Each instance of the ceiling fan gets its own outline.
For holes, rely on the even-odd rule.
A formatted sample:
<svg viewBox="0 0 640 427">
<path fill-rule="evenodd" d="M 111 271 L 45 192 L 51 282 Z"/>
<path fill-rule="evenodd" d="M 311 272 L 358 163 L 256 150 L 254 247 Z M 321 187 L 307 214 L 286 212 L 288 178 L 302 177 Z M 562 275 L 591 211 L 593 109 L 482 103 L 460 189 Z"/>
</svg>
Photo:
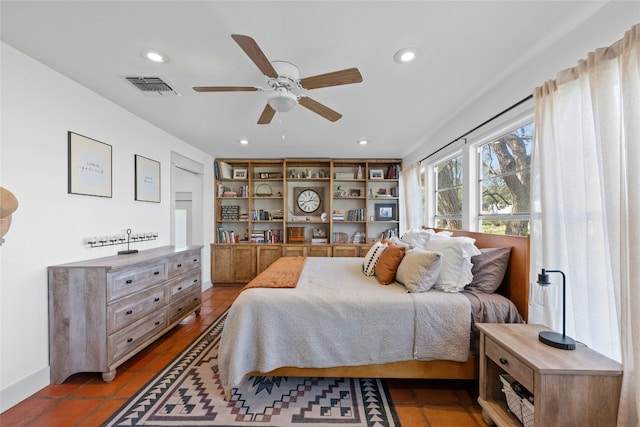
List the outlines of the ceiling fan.
<svg viewBox="0 0 640 427">
<path fill-rule="evenodd" d="M 306 96 L 295 94 L 301 90 L 307 90 L 356 83 L 362 82 L 363 78 L 357 68 L 351 68 L 343 70 L 300 79 L 299 69 L 295 65 L 285 61 L 269 61 L 254 39 L 248 36 L 233 34 L 232 37 L 265 76 L 268 88 L 249 86 L 194 86 L 193 89 L 197 92 L 259 91 L 273 91 L 259 119 L 257 124 L 269 124 L 277 111 L 284 112 L 291 110 L 297 103 L 308 109 L 333 122 L 341 118 L 341 114 Z"/>
</svg>

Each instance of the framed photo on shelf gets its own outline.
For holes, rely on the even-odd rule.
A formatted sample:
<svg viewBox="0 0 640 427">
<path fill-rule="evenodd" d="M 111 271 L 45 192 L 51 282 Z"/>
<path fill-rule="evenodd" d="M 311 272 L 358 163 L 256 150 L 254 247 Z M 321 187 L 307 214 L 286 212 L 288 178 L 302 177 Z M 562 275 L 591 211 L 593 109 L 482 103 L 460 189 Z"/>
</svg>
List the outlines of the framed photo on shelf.
<svg viewBox="0 0 640 427">
<path fill-rule="evenodd" d="M 161 199 L 160 190 L 160 162 L 143 157 L 139 155 L 135 155 L 135 201 L 142 201 L 160 203 Z"/>
<path fill-rule="evenodd" d="M 392 221 L 396 219 L 396 203 L 375 203 L 375 221 Z"/>
<path fill-rule="evenodd" d="M 84 136 L 68 131 L 68 192 L 67 193 L 112 198 L 112 146 Z"/>
<path fill-rule="evenodd" d="M 350 188 L 349 192 L 349 196 L 352 197 L 361 197 L 361 189 L 359 188 Z"/>
<path fill-rule="evenodd" d="M 247 179 L 247 169 L 243 168 L 234 168 L 232 178 L 235 179 Z"/>
<path fill-rule="evenodd" d="M 384 177 L 384 173 L 383 169 L 371 169 L 370 172 L 370 179 L 383 179 Z"/>
</svg>

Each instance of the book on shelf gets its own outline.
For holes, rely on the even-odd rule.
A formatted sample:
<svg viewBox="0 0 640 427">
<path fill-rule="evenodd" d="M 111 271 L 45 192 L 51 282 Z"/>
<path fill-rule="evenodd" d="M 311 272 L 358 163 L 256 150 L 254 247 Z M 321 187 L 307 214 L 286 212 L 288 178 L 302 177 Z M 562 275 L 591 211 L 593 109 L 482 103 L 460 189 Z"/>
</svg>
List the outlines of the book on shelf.
<svg viewBox="0 0 640 427">
<path fill-rule="evenodd" d="M 230 243 L 235 244 L 239 242 L 239 236 L 232 230 L 225 230 L 224 227 L 219 227 L 218 230 L 218 243 Z"/>
<path fill-rule="evenodd" d="M 225 162 L 221 161 L 215 161 L 214 165 L 214 169 L 217 169 L 218 173 L 218 175 L 217 179 L 231 179 L 232 177 L 232 171 L 233 169 L 231 165 Z"/>
<path fill-rule="evenodd" d="M 336 243 L 349 243 L 349 237 L 347 233 L 343 232 L 333 232 L 333 242 Z"/>
<path fill-rule="evenodd" d="M 283 239 L 283 234 L 282 230 L 278 229 L 269 229 L 267 230 L 252 230 L 251 237 L 251 243 L 282 243 Z"/>
<path fill-rule="evenodd" d="M 388 168 L 387 173 L 386 179 L 399 179 L 400 171 L 400 164 L 393 164 Z"/>
<path fill-rule="evenodd" d="M 311 240 L 311 244 L 328 244 L 328 238 L 313 237 Z"/>
</svg>

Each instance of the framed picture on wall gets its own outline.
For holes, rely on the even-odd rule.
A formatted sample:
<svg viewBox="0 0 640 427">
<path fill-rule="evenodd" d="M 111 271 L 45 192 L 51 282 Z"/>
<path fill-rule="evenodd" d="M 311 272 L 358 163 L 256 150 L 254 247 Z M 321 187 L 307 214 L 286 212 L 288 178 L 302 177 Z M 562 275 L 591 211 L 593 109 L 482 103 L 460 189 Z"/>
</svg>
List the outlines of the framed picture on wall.
<svg viewBox="0 0 640 427">
<path fill-rule="evenodd" d="M 142 201 L 160 203 L 161 199 L 161 195 L 160 191 L 161 187 L 160 182 L 160 162 L 138 155 L 135 155 L 135 201 Z"/>
<path fill-rule="evenodd" d="M 68 134 L 68 193 L 101 197 L 112 197 L 112 146 L 70 131 L 69 131 Z"/>
</svg>

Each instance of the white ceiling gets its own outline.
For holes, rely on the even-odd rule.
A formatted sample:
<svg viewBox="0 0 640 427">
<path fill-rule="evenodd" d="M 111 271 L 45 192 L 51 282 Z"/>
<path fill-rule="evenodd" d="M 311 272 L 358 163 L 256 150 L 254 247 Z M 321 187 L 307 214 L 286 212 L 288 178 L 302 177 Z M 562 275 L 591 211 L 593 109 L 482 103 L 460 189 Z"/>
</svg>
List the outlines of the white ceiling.
<svg viewBox="0 0 640 427">
<path fill-rule="evenodd" d="M 498 83 L 602 6 L 602 2 L 563 1 L 469 1 L 283 1 L 1 1 L 2 40 L 178 138 L 218 157 L 402 157 L 467 105 L 492 90 Z M 231 38 L 231 33 L 252 36 L 270 60 L 286 60 L 299 66 L 302 78 L 356 66 L 364 77 L 363 83 L 311 90 L 305 94 L 344 115 L 334 124 L 300 106 L 287 113 L 278 113 L 270 125 L 256 125 L 269 92 L 196 93 L 191 86 L 265 86 L 264 76 Z M 125 76 L 158 76 L 171 85 L 181 97 L 147 97 L 126 81 Z M 392 60 L 394 52 L 403 47 L 417 47 L 420 56 L 415 63 L 399 65 Z M 167 64 L 153 64 L 140 57 L 141 49 L 154 48 L 169 56 Z M 355 143 L 362 138 L 372 141 L 365 148 Z M 240 146 L 239 139 L 250 139 L 249 146 Z"/>
</svg>

